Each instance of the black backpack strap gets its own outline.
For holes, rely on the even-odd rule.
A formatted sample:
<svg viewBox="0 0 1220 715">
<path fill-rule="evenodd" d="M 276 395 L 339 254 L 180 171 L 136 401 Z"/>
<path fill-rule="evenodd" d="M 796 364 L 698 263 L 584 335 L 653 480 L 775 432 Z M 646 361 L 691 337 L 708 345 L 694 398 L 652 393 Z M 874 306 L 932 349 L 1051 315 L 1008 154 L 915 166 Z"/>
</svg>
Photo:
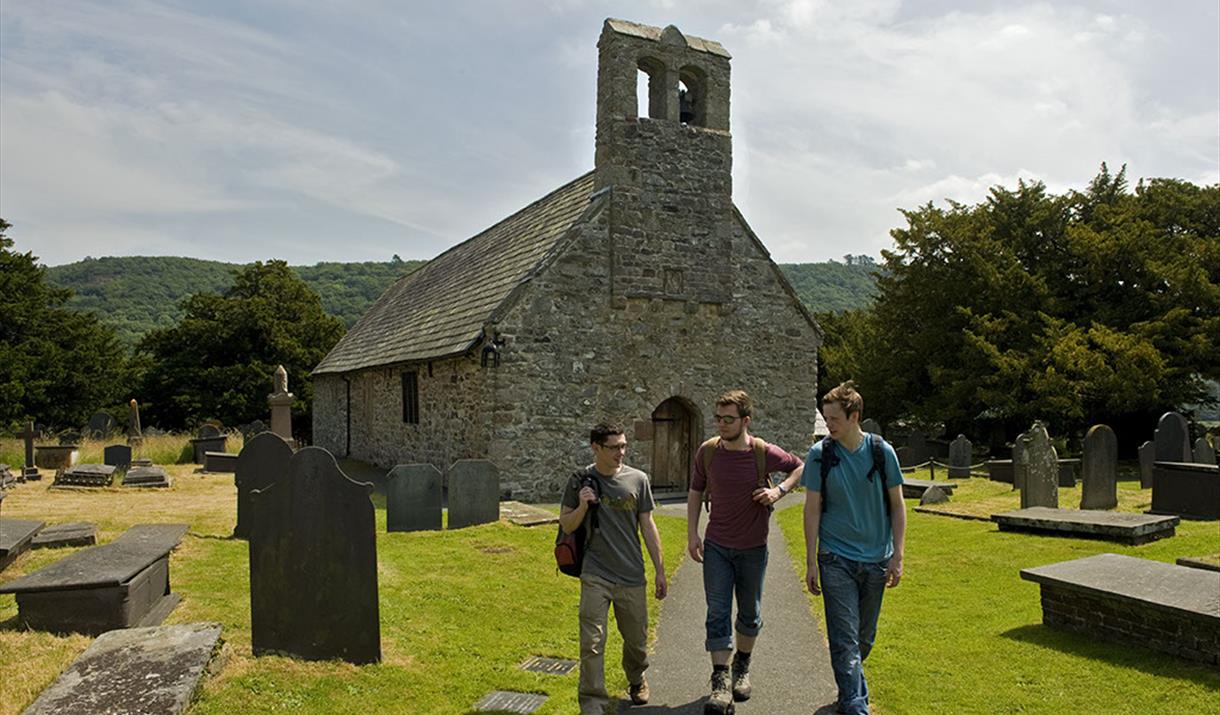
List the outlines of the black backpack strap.
<svg viewBox="0 0 1220 715">
<path fill-rule="evenodd" d="M 872 465 L 870 469 L 870 476 L 875 472 L 878 476 L 883 502 L 885 506 L 887 519 L 891 517 L 892 508 L 888 496 L 888 491 L 885 485 L 886 481 L 886 466 L 883 437 L 875 434 L 869 434 L 872 456 Z"/>
<path fill-rule="evenodd" d="M 829 474 L 832 467 L 837 465 L 838 461 L 838 457 L 835 453 L 835 441 L 829 436 L 825 436 L 822 441 L 822 447 L 820 461 L 820 472 L 822 485 L 821 494 L 821 510 L 825 512 L 827 504 L 827 483 Z"/>
</svg>

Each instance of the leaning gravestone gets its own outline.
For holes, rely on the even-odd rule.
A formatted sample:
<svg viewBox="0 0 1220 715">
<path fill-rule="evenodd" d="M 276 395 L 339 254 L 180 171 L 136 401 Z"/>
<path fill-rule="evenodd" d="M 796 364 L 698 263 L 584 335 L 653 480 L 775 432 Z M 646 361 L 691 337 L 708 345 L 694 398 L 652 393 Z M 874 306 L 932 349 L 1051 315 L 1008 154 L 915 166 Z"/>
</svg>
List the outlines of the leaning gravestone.
<svg viewBox="0 0 1220 715">
<path fill-rule="evenodd" d="M 103 462 L 107 465 L 113 466 L 122 469 L 129 467 L 132 462 L 132 449 L 129 445 L 123 444 L 108 445 L 104 450 L 104 457 Z"/>
<path fill-rule="evenodd" d="M 1193 461 L 1196 463 L 1211 464 L 1216 462 L 1216 452 L 1208 442 L 1206 437 L 1200 437 L 1195 443 L 1193 451 Z"/>
<path fill-rule="evenodd" d="M 1190 462 L 1192 457 L 1189 441 L 1189 427 L 1185 417 L 1175 412 L 1167 412 L 1160 419 L 1154 434 L 1155 454 L 1155 462 L 1175 462 L 1179 463 Z"/>
<path fill-rule="evenodd" d="M 397 465 L 389 474 L 387 480 L 387 532 L 406 532 L 424 530 L 440 530 L 442 526 L 442 473 L 431 464 Z"/>
<path fill-rule="evenodd" d="M 255 656 L 276 653 L 312 660 L 342 659 L 357 664 L 380 662 L 380 648 L 375 521 L 370 495 L 373 484 L 353 481 L 342 472 L 328 450 L 310 446 L 293 455 L 286 473 L 274 483 L 252 493 L 260 517 L 251 524 L 249 547 L 252 643 Z"/>
<path fill-rule="evenodd" d="M 1025 436 L 1024 484 L 1021 490 L 1021 508 L 1038 507 L 1058 508 L 1058 473 L 1059 469 L 1057 455 L 1044 426 L 1038 421 Z M 1022 472 L 1022 467 L 1018 466 L 1017 473 Z"/>
<path fill-rule="evenodd" d="M 960 435 L 949 445 L 949 478 L 968 478 L 970 474 L 970 462 L 973 455 L 972 443 L 964 435 Z"/>
<path fill-rule="evenodd" d="M 871 418 L 866 418 L 860 422 L 860 427 L 863 432 L 872 433 L 879 436 L 883 436 L 881 425 L 875 420 Z"/>
<path fill-rule="evenodd" d="M 457 461 L 449 468 L 448 477 L 449 499 L 448 528 L 453 529 L 498 521 L 499 517 L 499 469 L 489 460 L 466 459 Z"/>
<path fill-rule="evenodd" d="M 1138 449 L 1141 489 L 1148 489 L 1152 487 L 1153 481 L 1153 467 L 1155 460 L 1155 444 L 1151 441 L 1145 441 Z"/>
<path fill-rule="evenodd" d="M 251 531 L 251 525 L 259 520 L 258 509 L 266 500 L 259 503 L 251 495 L 254 490 L 262 490 L 281 480 L 293 455 L 293 451 L 285 441 L 274 433 L 264 432 L 247 441 L 238 456 L 234 479 L 237 492 L 237 520 L 233 534 L 234 538 L 249 539 Z"/>
<path fill-rule="evenodd" d="M 1082 458 L 1082 495 L 1080 508 L 1108 510 L 1117 507 L 1117 439 L 1112 429 L 1105 425 L 1095 425 L 1087 433 L 1084 440 Z"/>
<path fill-rule="evenodd" d="M 103 412 L 98 412 L 91 417 L 87 425 L 86 431 L 89 436 L 95 439 L 104 439 L 114 430 L 115 424 L 115 420 L 110 414 Z"/>
</svg>

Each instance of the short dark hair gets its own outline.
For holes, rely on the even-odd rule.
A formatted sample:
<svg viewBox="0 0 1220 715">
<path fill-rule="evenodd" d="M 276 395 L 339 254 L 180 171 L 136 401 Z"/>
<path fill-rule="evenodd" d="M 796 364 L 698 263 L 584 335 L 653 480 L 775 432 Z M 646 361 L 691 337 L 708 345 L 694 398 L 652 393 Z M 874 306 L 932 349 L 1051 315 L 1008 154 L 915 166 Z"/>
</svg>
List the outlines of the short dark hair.
<svg viewBox="0 0 1220 715">
<path fill-rule="evenodd" d="M 596 444 L 603 445 L 606 439 L 611 436 L 625 434 L 622 426 L 616 423 L 611 423 L 604 422 L 596 424 L 590 431 L 589 436 L 590 444 Z"/>
<path fill-rule="evenodd" d="M 740 389 L 735 389 L 724 393 L 717 398 L 716 405 L 718 407 L 733 405 L 737 406 L 738 415 L 743 418 L 752 416 L 753 401 L 745 391 Z"/>
</svg>

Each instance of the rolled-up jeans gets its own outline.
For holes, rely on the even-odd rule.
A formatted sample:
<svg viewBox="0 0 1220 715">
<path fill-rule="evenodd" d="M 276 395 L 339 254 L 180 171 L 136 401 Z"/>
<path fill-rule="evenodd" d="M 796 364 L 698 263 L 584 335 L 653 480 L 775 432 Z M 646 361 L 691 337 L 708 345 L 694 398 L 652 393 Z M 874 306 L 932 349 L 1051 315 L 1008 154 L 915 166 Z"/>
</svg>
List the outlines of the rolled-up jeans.
<svg viewBox="0 0 1220 715">
<path fill-rule="evenodd" d="M 609 699 L 605 686 L 604 656 L 607 637 L 608 609 L 613 605 L 618 629 L 623 640 L 622 666 L 630 684 L 639 684 L 648 665 L 647 646 L 648 612 L 645 586 L 626 586 L 584 573 L 581 577 L 581 593 L 579 611 L 580 632 L 579 701 L 582 715 L 601 714 Z"/>
<path fill-rule="evenodd" d="M 838 709 L 849 715 L 869 715 L 868 692 L 862 664 L 869 654 L 875 641 L 878 620 L 885 588 L 885 576 L 889 561 L 873 562 L 854 561 L 829 552 L 819 552 L 817 556 L 832 667 L 838 689 Z"/>
<path fill-rule="evenodd" d="M 703 575 L 707 608 L 705 648 L 710 651 L 732 650 L 734 629 L 744 636 L 756 637 L 762 628 L 761 600 L 768 557 L 767 545 L 746 549 L 733 549 L 705 540 L 704 549 Z M 734 594 L 737 601 L 737 613 L 735 625 L 732 618 Z"/>
</svg>

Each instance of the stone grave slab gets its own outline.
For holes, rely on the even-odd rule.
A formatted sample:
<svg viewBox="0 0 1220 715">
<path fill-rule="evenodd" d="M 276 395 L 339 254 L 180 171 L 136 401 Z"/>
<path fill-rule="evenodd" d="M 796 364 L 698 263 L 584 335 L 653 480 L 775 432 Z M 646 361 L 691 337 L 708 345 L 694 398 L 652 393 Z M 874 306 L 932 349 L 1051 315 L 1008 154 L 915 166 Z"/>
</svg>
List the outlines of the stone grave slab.
<svg viewBox="0 0 1220 715">
<path fill-rule="evenodd" d="M 207 451 L 204 455 L 204 471 L 215 473 L 235 473 L 237 465 L 238 453 Z"/>
<path fill-rule="evenodd" d="M 1176 560 L 1177 564 L 1182 566 L 1217 572 L 1220 572 L 1220 562 L 1212 561 L 1200 558 L 1185 557 L 1181 557 Z"/>
<path fill-rule="evenodd" d="M 120 468 L 126 468 L 132 465 L 132 450 L 131 446 L 124 444 L 115 444 L 105 447 L 103 460 L 104 464 Z"/>
<path fill-rule="evenodd" d="M 257 520 L 260 506 L 252 497 L 253 491 L 264 489 L 277 482 L 287 472 L 288 464 L 293 455 L 292 449 L 284 440 L 274 433 L 262 432 L 247 441 L 238 456 L 234 479 L 237 492 L 237 519 L 233 534 L 235 538 L 249 539 L 252 524 Z"/>
<path fill-rule="evenodd" d="M 148 458 L 133 458 L 131 465 L 133 467 L 149 467 L 154 466 L 152 460 Z"/>
<path fill-rule="evenodd" d="M 1179 521 L 1178 517 L 1106 511 L 1086 511 L 1039 507 L 1032 507 L 990 516 L 1002 531 L 1021 531 L 1041 534 L 1106 540 L 1135 545 L 1173 536 Z"/>
<path fill-rule="evenodd" d="M 109 487 L 113 482 L 117 467 L 104 464 L 79 464 L 57 473 L 52 487 Z"/>
<path fill-rule="evenodd" d="M 493 691 L 474 705 L 475 712 L 486 712 L 509 713 L 527 715 L 534 712 L 549 698 L 544 695 L 506 691 Z"/>
<path fill-rule="evenodd" d="M 449 469 L 448 476 L 448 528 L 454 529 L 498 521 L 499 516 L 499 470 L 490 460 L 457 460 Z"/>
<path fill-rule="evenodd" d="M 1150 441 L 1146 441 L 1139 447 L 1138 452 L 1140 471 L 1141 489 L 1150 489 L 1153 484 L 1153 467 L 1155 460 L 1155 445 Z"/>
<path fill-rule="evenodd" d="M 23 715 L 60 715 L 104 713 L 108 715 L 179 715 L 187 710 L 212 662 L 220 655 L 223 643 L 221 638 L 222 626 L 217 623 L 193 623 L 111 631 L 101 635 L 25 710 Z"/>
<path fill-rule="evenodd" d="M 1220 573 L 1116 554 L 1104 553 L 1089 557 L 1021 570 L 1020 578 L 1040 584 L 1044 625 L 1120 643 L 1153 649 L 1213 665 L 1220 664 Z"/>
<path fill-rule="evenodd" d="M 505 501 L 500 503 L 500 516 L 519 526 L 533 526 L 558 523 L 558 515 L 540 507 L 516 501 Z"/>
<path fill-rule="evenodd" d="M 1088 509 L 1109 510 L 1117 507 L 1117 438 L 1112 429 L 1105 425 L 1094 425 L 1087 433 L 1084 440 L 1082 462 L 1082 495 L 1080 509 Z"/>
<path fill-rule="evenodd" d="M 0 570 L 8 566 L 22 553 L 29 548 L 34 537 L 45 525 L 44 521 L 0 518 Z"/>
<path fill-rule="evenodd" d="M 1196 440 L 1192 451 L 1194 463 L 1212 464 L 1216 462 L 1216 452 L 1205 437 L 1201 437 Z"/>
<path fill-rule="evenodd" d="M 252 647 L 255 656 L 275 653 L 311 660 L 341 659 L 357 664 L 375 663 L 381 660 L 374 506 L 370 500 L 373 484 L 353 481 L 342 472 L 331 453 L 318 447 L 307 447 L 293 455 L 284 474 L 272 484 L 251 493 L 259 516 L 250 525 L 249 549 Z"/>
<path fill-rule="evenodd" d="M 1204 464 L 1166 462 L 1156 461 L 1153 468 L 1154 473 L 1150 514 L 1172 514 L 1191 519 L 1206 520 L 1220 519 L 1220 466 Z"/>
<path fill-rule="evenodd" d="M 122 482 L 122 487 L 167 488 L 171 486 L 171 480 L 165 468 L 155 466 L 133 466 L 125 473 Z"/>
<path fill-rule="evenodd" d="M 79 448 L 74 445 L 40 445 L 35 447 L 35 467 L 52 470 L 65 469 L 76 464 L 79 456 Z"/>
<path fill-rule="evenodd" d="M 59 633 L 74 632 L 96 635 L 112 629 L 159 625 L 181 599 L 169 589 L 169 556 L 187 530 L 186 524 L 135 525 L 110 543 L 85 549 L 16 580 L 0 585 L 0 593 L 16 594 L 19 623 L 27 627 Z"/>
<path fill-rule="evenodd" d="M 31 549 L 87 546 L 95 545 L 97 541 L 97 527 L 96 523 L 80 522 L 47 526 L 36 535 L 31 543 Z"/>
<path fill-rule="evenodd" d="M 387 532 L 405 532 L 442 529 L 442 473 L 431 464 L 397 465 L 388 475 L 386 484 L 387 506 Z"/>
<path fill-rule="evenodd" d="M 908 498 L 917 499 L 922 497 L 927 489 L 933 486 L 940 487 L 951 494 L 958 484 L 953 482 L 912 479 L 903 477 L 902 492 L 904 498 Z"/>
<path fill-rule="evenodd" d="M 561 659 L 538 656 L 532 656 L 518 666 L 525 671 L 554 675 L 565 675 L 571 672 L 577 667 L 578 661 L 565 659 Z"/>
<path fill-rule="evenodd" d="M 1191 447 L 1189 441 L 1189 426 L 1185 416 L 1175 412 L 1166 412 L 1160 419 L 1154 433 L 1155 461 L 1183 463 L 1192 461 Z"/>
</svg>

